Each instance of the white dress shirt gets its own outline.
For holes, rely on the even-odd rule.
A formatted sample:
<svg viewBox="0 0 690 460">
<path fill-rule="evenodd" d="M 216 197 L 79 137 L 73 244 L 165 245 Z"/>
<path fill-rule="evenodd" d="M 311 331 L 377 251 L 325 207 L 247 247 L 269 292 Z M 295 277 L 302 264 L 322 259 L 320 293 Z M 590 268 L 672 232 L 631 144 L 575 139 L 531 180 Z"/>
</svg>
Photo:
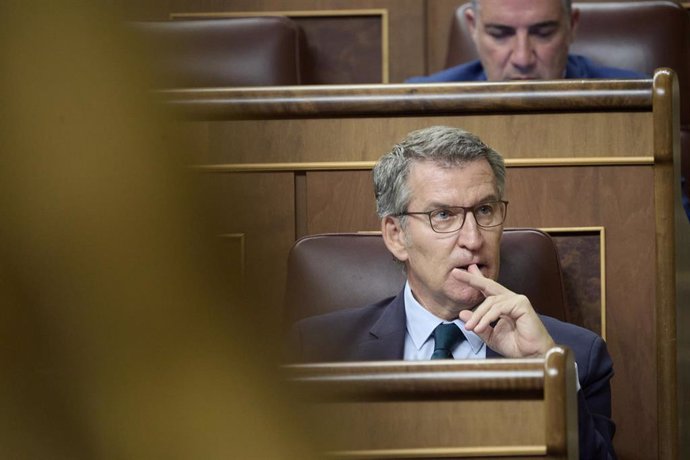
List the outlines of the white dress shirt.
<svg viewBox="0 0 690 460">
<path fill-rule="evenodd" d="M 429 360 L 434 350 L 435 342 L 433 335 L 434 330 L 440 323 L 450 323 L 438 317 L 423 307 L 413 296 L 408 282 L 404 289 L 404 296 L 406 319 L 406 329 L 404 349 L 404 360 Z M 478 335 L 465 329 L 464 323 L 458 318 L 453 321 L 464 335 L 466 339 L 459 342 L 452 351 L 453 359 L 484 359 L 486 355 L 486 346 Z"/>
</svg>

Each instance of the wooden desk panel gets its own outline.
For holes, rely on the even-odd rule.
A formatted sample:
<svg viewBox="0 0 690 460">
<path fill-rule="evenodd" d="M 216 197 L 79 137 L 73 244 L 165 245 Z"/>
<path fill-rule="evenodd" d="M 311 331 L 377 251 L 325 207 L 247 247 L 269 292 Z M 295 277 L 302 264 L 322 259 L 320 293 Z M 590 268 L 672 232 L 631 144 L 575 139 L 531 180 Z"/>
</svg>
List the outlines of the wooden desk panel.
<svg viewBox="0 0 690 460">
<path fill-rule="evenodd" d="M 391 149 L 393 140 L 401 139 L 411 131 L 434 125 L 458 126 L 476 134 L 507 158 L 524 159 L 614 157 L 652 156 L 651 113 L 628 113 L 593 113 L 537 114 L 527 117 L 522 115 L 444 116 L 411 117 L 386 119 L 365 117 L 340 119 L 266 120 L 258 124 L 254 120 L 213 123 L 209 127 L 210 143 L 208 155 L 203 161 L 215 164 L 236 163 L 288 163 L 374 161 Z"/>
<path fill-rule="evenodd" d="M 258 173 L 249 175 L 208 174 L 204 181 L 208 192 L 213 198 L 213 208 L 208 212 L 214 212 L 217 224 L 217 235 L 221 240 L 228 269 L 228 281 L 233 274 L 241 273 L 237 289 L 243 297 L 250 299 L 252 304 L 249 308 L 265 312 L 267 320 L 277 323 L 268 325 L 278 327 L 281 318 L 287 256 L 295 239 L 294 188 L 293 175 L 288 173 Z"/>
</svg>

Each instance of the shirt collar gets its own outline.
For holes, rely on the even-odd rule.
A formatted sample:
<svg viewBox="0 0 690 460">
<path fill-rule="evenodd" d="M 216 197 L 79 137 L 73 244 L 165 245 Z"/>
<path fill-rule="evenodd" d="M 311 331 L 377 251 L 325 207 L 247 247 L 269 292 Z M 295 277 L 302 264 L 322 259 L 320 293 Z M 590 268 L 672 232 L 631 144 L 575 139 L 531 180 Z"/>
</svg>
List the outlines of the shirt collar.
<svg viewBox="0 0 690 460">
<path fill-rule="evenodd" d="M 407 332 L 418 351 L 430 337 L 435 329 L 439 324 L 448 322 L 436 316 L 421 305 L 415 298 L 412 293 L 408 282 L 406 282 L 404 290 L 404 296 Z M 477 354 L 481 351 L 484 344 L 481 338 L 473 332 L 465 329 L 464 322 L 458 318 L 451 322 L 456 324 L 464 335 L 471 348 L 473 353 Z"/>
</svg>

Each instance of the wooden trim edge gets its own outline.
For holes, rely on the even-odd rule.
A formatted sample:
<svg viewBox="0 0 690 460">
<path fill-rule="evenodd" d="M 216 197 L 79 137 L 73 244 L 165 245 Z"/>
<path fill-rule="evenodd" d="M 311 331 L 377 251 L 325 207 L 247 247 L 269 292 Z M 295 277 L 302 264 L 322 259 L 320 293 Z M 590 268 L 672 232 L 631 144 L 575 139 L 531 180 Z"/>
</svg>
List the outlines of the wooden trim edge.
<svg viewBox="0 0 690 460">
<path fill-rule="evenodd" d="M 344 162 L 296 162 L 274 163 L 241 163 L 198 165 L 191 165 L 192 169 L 202 172 L 211 173 L 238 173 L 263 172 L 326 171 L 361 170 L 371 170 L 377 161 L 346 161 Z M 549 158 L 505 159 L 506 167 L 552 167 L 575 166 L 606 166 L 610 165 L 627 166 L 654 165 L 654 156 L 641 156 L 639 157 L 593 157 L 571 158 Z"/>
<path fill-rule="evenodd" d="M 415 458 L 438 457 L 481 457 L 504 456 L 541 456 L 545 455 L 547 450 L 545 445 L 516 446 L 474 447 L 422 448 L 396 449 L 356 450 L 350 451 L 335 451 L 327 453 L 330 456 L 345 458 Z"/>
<path fill-rule="evenodd" d="M 250 17 L 271 16 L 304 17 L 327 17 L 350 16 L 382 16 L 387 13 L 387 9 L 375 8 L 370 9 L 340 9 L 308 10 L 278 10 L 256 11 L 227 11 L 205 12 L 170 13 L 169 16 L 172 19 L 189 19 L 193 18 L 198 19 L 225 18 Z"/>
<path fill-rule="evenodd" d="M 653 83 L 653 97 L 654 149 L 656 167 L 654 169 L 654 191 L 656 238 L 655 302 L 656 306 L 655 312 L 656 324 L 654 341 L 656 345 L 657 354 L 656 359 L 657 374 L 658 454 L 659 458 L 678 459 L 678 430 L 676 346 L 677 334 L 676 324 L 675 245 L 674 192 L 676 179 L 673 166 L 674 151 L 679 145 L 676 140 L 680 133 L 679 114 L 679 90 L 677 76 L 672 69 L 660 69 L 655 72 Z"/>
</svg>

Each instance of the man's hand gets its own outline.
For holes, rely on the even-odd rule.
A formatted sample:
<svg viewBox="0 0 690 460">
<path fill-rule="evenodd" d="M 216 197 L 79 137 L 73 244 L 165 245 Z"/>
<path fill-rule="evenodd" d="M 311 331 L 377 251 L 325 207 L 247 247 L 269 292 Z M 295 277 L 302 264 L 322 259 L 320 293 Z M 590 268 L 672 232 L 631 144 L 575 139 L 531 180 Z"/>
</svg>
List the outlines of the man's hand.
<svg viewBox="0 0 690 460">
<path fill-rule="evenodd" d="M 516 358 L 542 357 L 555 343 L 534 310 L 529 300 L 523 295 L 516 294 L 495 281 L 485 277 L 476 265 L 470 265 L 467 271 L 460 271 L 455 274 L 456 278 L 466 283 L 482 292 L 486 299 L 473 310 L 464 310 L 460 312 L 459 317 L 465 324 L 466 329 L 474 332 L 492 349 L 505 357 Z M 498 320 L 494 327 L 490 325 Z"/>
</svg>

